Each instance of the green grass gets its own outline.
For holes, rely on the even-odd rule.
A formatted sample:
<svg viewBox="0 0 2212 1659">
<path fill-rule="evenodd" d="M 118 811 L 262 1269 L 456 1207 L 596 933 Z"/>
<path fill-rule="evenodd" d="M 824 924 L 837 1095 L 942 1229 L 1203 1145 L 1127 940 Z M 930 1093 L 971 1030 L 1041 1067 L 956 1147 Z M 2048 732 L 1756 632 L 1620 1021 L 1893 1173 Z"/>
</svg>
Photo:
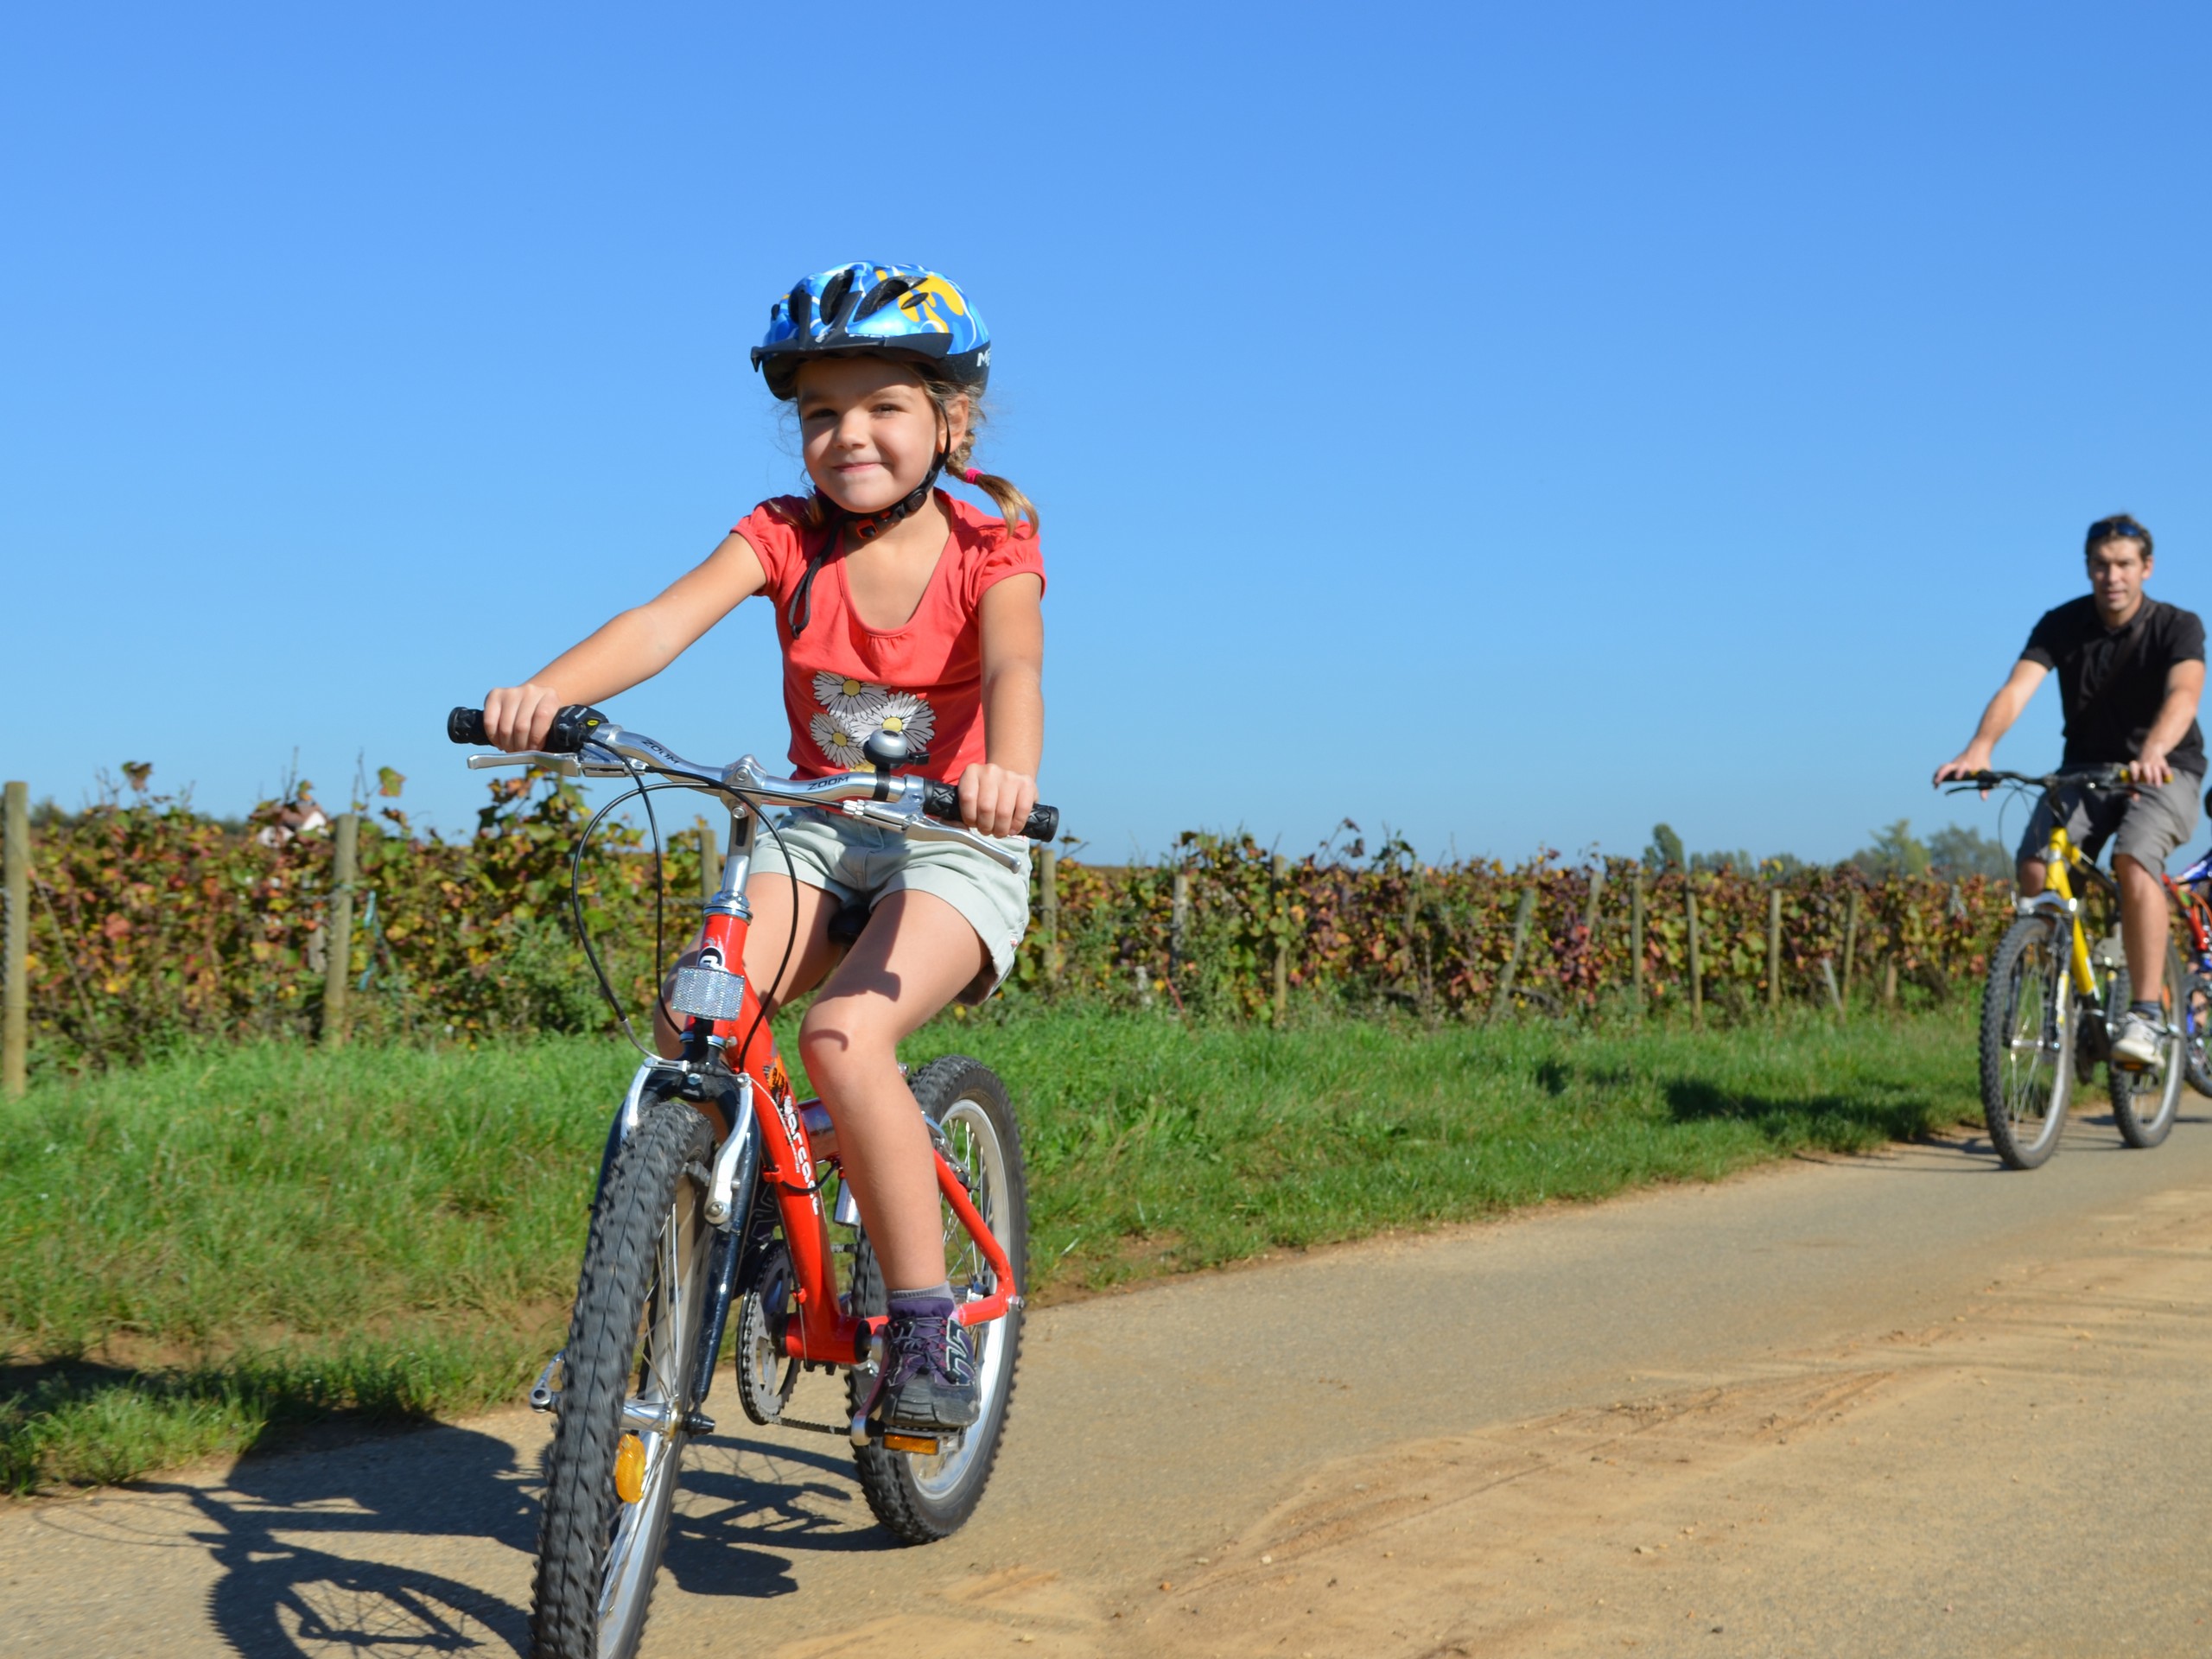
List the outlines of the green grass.
<svg viewBox="0 0 2212 1659">
<path fill-rule="evenodd" d="M 550 1039 L 493 1050 L 359 1049 L 334 1055 L 270 1045 L 196 1052 L 74 1084 L 45 1084 L 0 1114 L 0 1488 L 119 1480 L 193 1458 L 248 1449 L 315 1420 L 406 1422 L 455 1415 L 512 1397 L 560 1338 L 607 1118 L 630 1068 L 627 1049 L 599 1039 Z M 1446 1027 L 1332 1022 L 1274 1032 L 1081 1010 L 938 1021 L 913 1041 L 910 1057 L 976 1052 L 1008 1077 L 1019 1107 L 1033 1179 L 1033 1289 L 1049 1297 L 1380 1231 L 1476 1217 L 1548 1199 L 1588 1199 L 1649 1181 L 1707 1179 L 1804 1148 L 1855 1149 L 1957 1119 L 1974 1109 L 1973 1054 L 1961 1019 L 1933 1015 L 1837 1030 L 1814 1020 L 1703 1033 L 1673 1027 Z"/>
</svg>

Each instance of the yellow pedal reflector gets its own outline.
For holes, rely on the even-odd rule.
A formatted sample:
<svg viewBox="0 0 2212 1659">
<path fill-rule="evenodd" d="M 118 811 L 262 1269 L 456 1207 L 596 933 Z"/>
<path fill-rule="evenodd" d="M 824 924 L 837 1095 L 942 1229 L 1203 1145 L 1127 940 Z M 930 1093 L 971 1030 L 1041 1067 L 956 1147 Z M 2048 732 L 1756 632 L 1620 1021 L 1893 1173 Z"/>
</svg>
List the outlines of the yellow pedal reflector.
<svg viewBox="0 0 2212 1659">
<path fill-rule="evenodd" d="M 626 1433 L 620 1441 L 614 1465 L 613 1480 L 618 1497 L 626 1503 L 634 1503 L 642 1497 L 646 1469 L 646 1454 L 640 1438 L 636 1433 Z"/>
<path fill-rule="evenodd" d="M 882 1440 L 887 1449 L 925 1455 L 936 1455 L 939 1449 L 939 1441 L 937 1438 L 887 1432 Z"/>
</svg>

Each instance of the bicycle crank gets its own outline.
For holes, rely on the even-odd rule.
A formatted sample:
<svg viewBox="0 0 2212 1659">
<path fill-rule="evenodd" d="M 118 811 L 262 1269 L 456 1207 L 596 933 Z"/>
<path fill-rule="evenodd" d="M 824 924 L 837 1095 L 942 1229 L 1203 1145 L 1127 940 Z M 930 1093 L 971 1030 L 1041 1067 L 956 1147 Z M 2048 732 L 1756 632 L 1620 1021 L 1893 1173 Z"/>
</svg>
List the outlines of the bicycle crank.
<svg viewBox="0 0 2212 1659">
<path fill-rule="evenodd" d="M 557 1370 L 563 1367 L 565 1360 L 565 1349 L 556 1353 L 547 1363 L 529 1394 L 529 1402 L 533 1410 L 542 1413 L 552 1411 L 556 1405 L 560 1391 L 553 1380 Z"/>
</svg>

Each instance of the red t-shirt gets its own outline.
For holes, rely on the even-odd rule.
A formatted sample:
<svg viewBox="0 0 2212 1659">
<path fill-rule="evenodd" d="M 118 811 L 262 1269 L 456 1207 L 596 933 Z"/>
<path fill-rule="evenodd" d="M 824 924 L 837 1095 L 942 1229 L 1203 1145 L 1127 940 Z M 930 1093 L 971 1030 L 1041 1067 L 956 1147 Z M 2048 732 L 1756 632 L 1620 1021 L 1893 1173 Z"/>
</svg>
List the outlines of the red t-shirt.
<svg viewBox="0 0 2212 1659">
<path fill-rule="evenodd" d="M 1039 543 L 1033 532 L 1009 533 L 1003 522 L 941 491 L 935 497 L 951 523 L 949 538 L 912 617 L 899 629 L 880 632 L 865 626 L 854 612 L 842 554 L 826 558 L 814 575 L 806 629 L 794 640 L 787 612 L 810 556 L 836 531 L 807 529 L 803 499 L 785 496 L 763 503 L 734 527 L 760 558 L 775 607 L 791 739 L 789 760 L 803 779 L 869 767 L 860 746 L 880 727 L 901 731 L 927 760 L 899 770 L 956 783 L 968 765 L 985 760 L 979 607 L 984 591 L 1006 577 L 1028 572 L 1044 579 Z"/>
</svg>

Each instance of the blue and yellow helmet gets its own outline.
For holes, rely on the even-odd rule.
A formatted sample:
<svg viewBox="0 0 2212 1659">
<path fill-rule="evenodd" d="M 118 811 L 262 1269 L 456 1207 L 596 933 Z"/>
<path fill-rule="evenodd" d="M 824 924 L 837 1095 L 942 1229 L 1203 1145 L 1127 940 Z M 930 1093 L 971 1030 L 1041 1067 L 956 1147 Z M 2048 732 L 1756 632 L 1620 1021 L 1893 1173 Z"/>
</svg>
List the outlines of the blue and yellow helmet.
<svg viewBox="0 0 2212 1659">
<path fill-rule="evenodd" d="M 920 266 L 855 262 L 807 276 L 773 304 L 767 335 L 751 353 L 752 365 L 762 371 L 772 395 L 787 400 L 794 396 L 797 369 L 806 358 L 868 353 L 910 355 L 930 359 L 943 373 L 976 392 L 982 391 L 989 376 L 990 343 L 988 330 L 971 303 L 950 279 Z"/>
</svg>

